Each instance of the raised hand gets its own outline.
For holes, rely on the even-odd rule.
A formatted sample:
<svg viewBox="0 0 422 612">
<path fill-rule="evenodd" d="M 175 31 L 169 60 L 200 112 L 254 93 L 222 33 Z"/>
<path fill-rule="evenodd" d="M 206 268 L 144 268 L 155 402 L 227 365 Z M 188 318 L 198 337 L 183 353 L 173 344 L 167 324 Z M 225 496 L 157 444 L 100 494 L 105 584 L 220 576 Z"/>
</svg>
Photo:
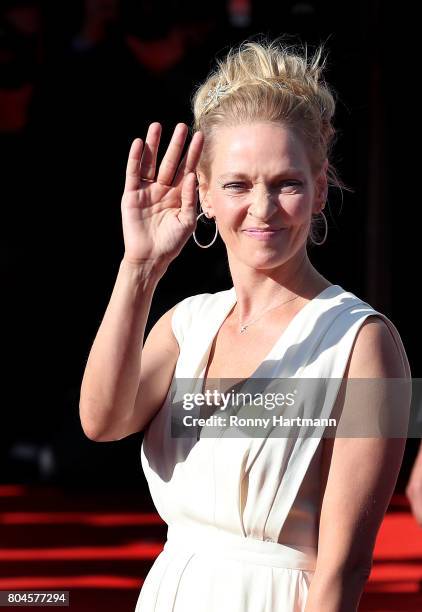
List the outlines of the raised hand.
<svg viewBox="0 0 422 612">
<path fill-rule="evenodd" d="M 180 160 L 189 128 L 183 123 L 177 124 L 166 152 L 155 178 L 157 157 L 162 128 L 160 123 L 154 122 L 149 127 L 145 143 L 137 137 L 131 145 L 127 165 L 125 187 L 121 204 L 122 220 L 125 249 L 124 259 L 137 265 L 167 266 L 179 253 L 196 227 L 196 209 L 197 195 L 195 170 L 200 157 L 203 145 L 203 132 L 195 132 L 182 162 Z"/>
</svg>

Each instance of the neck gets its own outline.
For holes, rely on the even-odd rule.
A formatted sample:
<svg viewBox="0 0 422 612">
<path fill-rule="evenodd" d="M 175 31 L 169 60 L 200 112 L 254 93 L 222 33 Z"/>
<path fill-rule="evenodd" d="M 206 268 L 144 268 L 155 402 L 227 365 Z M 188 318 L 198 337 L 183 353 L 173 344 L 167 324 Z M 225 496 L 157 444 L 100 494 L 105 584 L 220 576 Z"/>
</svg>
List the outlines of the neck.
<svg viewBox="0 0 422 612">
<path fill-rule="evenodd" d="M 258 315 L 263 310 L 278 302 L 290 299 L 298 295 L 298 299 L 292 301 L 292 306 L 301 302 L 300 298 L 307 300 L 312 298 L 324 288 L 330 284 L 312 265 L 305 250 L 299 253 L 290 260 L 278 268 L 261 270 L 248 266 L 237 260 L 235 261 L 229 256 L 229 264 L 237 299 L 235 308 L 237 321 L 246 322 Z"/>
</svg>

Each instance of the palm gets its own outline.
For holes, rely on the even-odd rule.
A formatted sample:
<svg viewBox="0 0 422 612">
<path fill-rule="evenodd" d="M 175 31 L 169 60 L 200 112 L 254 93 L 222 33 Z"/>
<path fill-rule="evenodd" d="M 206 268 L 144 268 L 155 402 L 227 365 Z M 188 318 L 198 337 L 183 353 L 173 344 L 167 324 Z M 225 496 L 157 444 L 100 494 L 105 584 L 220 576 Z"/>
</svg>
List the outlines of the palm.
<svg viewBox="0 0 422 612">
<path fill-rule="evenodd" d="M 124 204 L 122 211 L 122 216 L 125 240 L 126 253 L 130 253 L 132 259 L 141 259 L 155 260 L 165 256 L 177 255 L 178 245 L 182 246 L 182 240 L 188 238 L 188 234 L 191 223 L 189 218 L 183 219 L 181 212 L 181 189 L 177 188 L 151 184 L 151 186 L 128 194 L 124 194 L 123 198 Z"/>
<path fill-rule="evenodd" d="M 155 163 L 161 129 L 160 124 L 151 124 L 146 141 L 147 146 L 141 160 L 142 142 L 137 139 L 132 144 L 128 162 L 125 189 L 122 199 L 122 220 L 125 245 L 125 257 L 138 263 L 149 262 L 169 262 L 177 256 L 195 228 L 196 220 L 195 206 L 196 202 L 196 191 L 194 171 L 202 149 L 202 135 L 198 132 L 192 140 L 187 154 L 176 172 L 186 136 L 186 126 L 179 124 L 174 133 L 168 149 L 164 157 L 156 181 L 152 178 L 155 173 Z M 149 178 L 151 181 L 143 181 L 140 177 Z"/>
</svg>

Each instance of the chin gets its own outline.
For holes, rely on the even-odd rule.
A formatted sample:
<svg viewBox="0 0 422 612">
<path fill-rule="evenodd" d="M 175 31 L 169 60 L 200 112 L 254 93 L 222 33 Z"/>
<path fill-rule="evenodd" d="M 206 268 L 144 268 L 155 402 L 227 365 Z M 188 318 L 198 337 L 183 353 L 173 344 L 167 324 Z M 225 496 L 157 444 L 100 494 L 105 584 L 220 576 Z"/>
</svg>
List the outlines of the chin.
<svg viewBox="0 0 422 612">
<path fill-rule="evenodd" d="M 285 254 L 275 250 L 270 251 L 268 250 L 255 249 L 253 253 L 250 247 L 247 249 L 242 248 L 233 249 L 227 248 L 229 259 L 234 263 L 238 262 L 244 265 L 257 270 L 270 270 L 282 266 L 289 258 Z"/>
<path fill-rule="evenodd" d="M 279 267 L 285 263 L 285 258 L 280 258 L 280 256 L 276 256 L 278 257 L 267 258 L 243 259 L 243 262 L 247 265 L 257 270 L 269 270 L 274 269 Z"/>
</svg>

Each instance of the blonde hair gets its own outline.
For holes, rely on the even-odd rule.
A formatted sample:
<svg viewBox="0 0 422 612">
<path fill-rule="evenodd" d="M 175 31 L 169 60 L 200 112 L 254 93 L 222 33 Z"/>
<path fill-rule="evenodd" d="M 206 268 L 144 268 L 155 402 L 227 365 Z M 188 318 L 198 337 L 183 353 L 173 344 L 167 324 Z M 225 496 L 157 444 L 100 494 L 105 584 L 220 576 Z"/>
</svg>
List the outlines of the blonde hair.
<svg viewBox="0 0 422 612">
<path fill-rule="evenodd" d="M 211 167 L 213 156 L 214 133 L 218 127 L 239 125 L 259 121 L 273 122 L 292 128 L 303 140 L 307 148 L 312 171 L 315 175 L 321 170 L 324 160 L 328 159 L 327 178 L 329 184 L 340 188 L 349 189 L 339 178 L 329 158 L 334 143 L 335 131 L 332 122 L 335 111 L 334 94 L 323 78 L 322 74 L 326 64 L 323 45 L 319 46 L 313 56 L 309 58 L 306 43 L 304 49 L 279 42 L 281 37 L 272 41 L 263 40 L 259 42 L 247 41 L 230 50 L 222 61 L 217 59 L 217 67 L 195 91 L 192 98 L 194 121 L 192 132 L 200 130 L 204 133 L 204 144 L 198 168 L 208 181 L 211 176 Z M 314 229 L 312 224 L 310 236 Z"/>
</svg>

